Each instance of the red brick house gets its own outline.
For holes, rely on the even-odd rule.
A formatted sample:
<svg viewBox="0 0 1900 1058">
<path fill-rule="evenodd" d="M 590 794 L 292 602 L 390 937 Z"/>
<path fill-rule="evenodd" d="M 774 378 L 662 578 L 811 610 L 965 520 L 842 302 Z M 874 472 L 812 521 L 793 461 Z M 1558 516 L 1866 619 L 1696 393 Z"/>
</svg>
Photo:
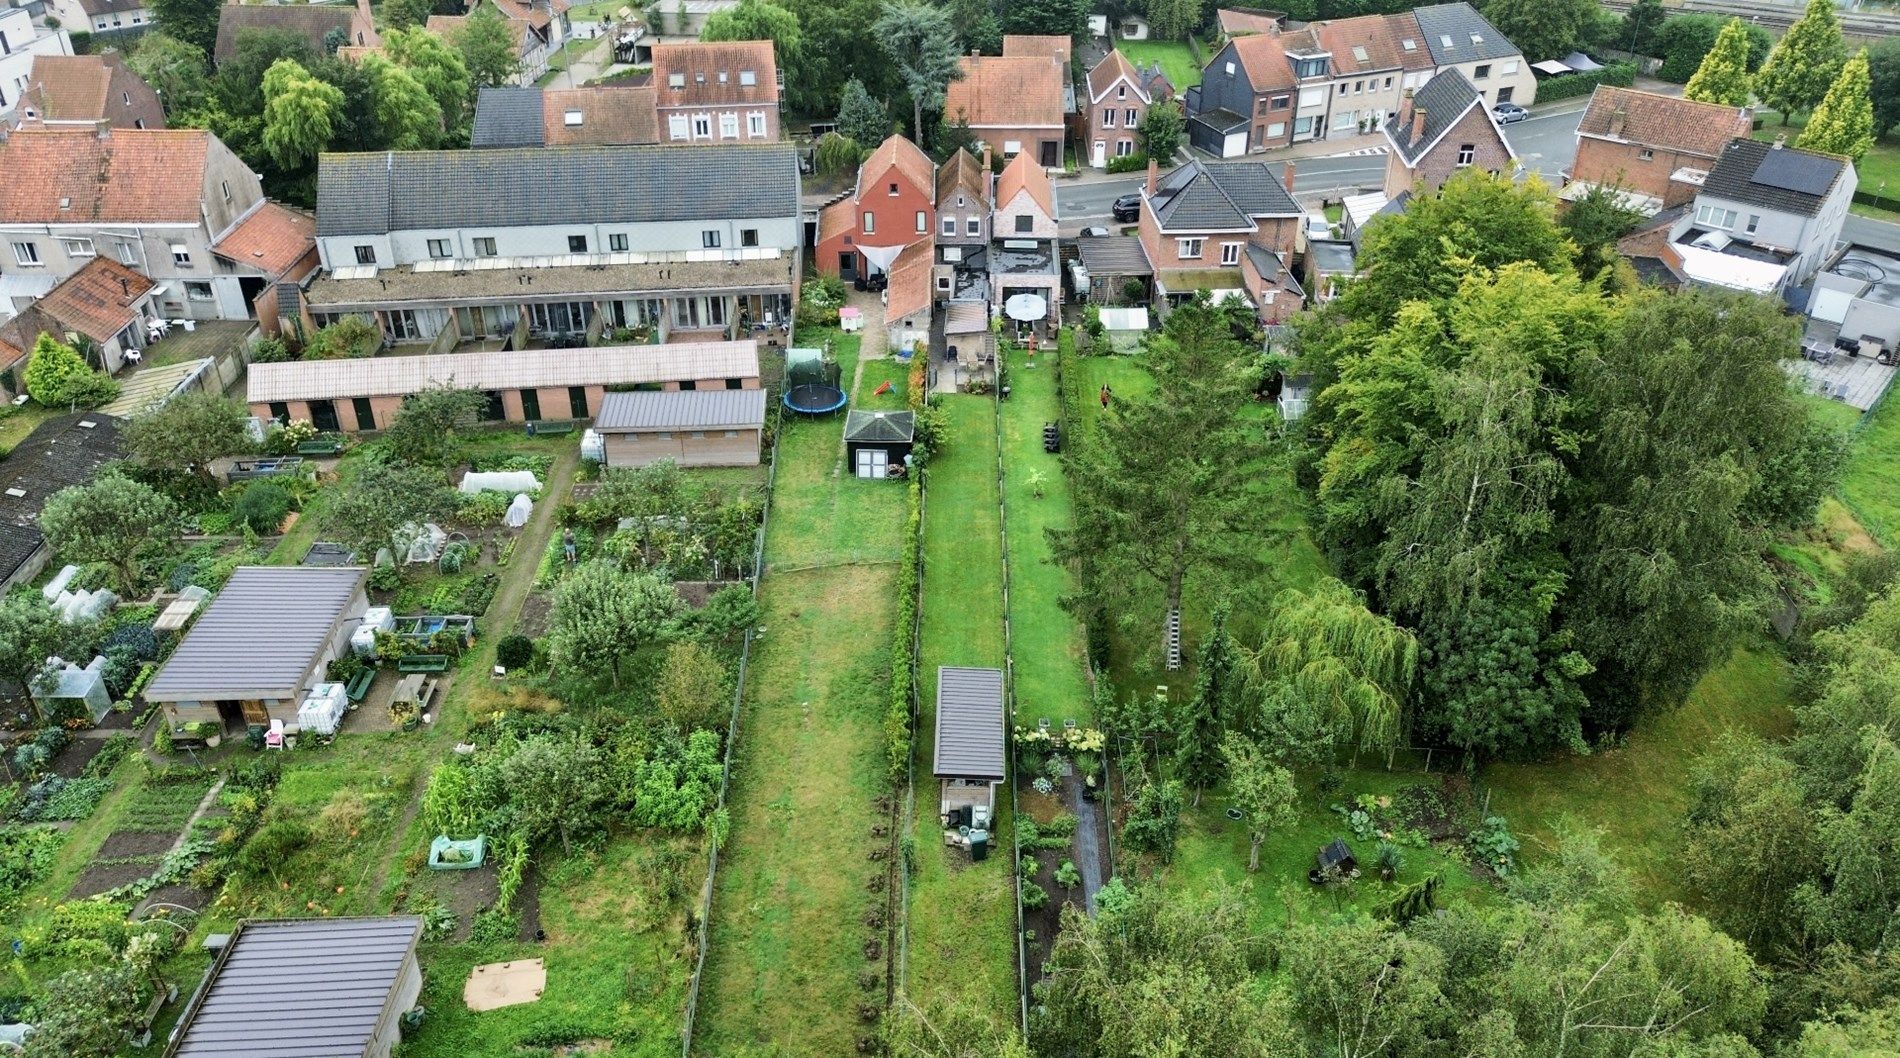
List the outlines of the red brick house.
<svg viewBox="0 0 1900 1058">
<path fill-rule="evenodd" d="M 1598 86 L 1578 125 L 1578 150 L 1564 195 L 1570 199 L 1597 185 L 1612 185 L 1654 201 L 1644 204 L 1661 210 L 1690 201 L 1730 140 L 1751 134 L 1752 109 L 1713 104 L 1612 86 Z"/>
<path fill-rule="evenodd" d="M 773 42 L 769 41 L 657 44 L 652 48 L 653 70 L 651 83 L 656 91 L 655 113 L 661 142 L 771 142 L 781 139 L 779 107 L 780 89 Z"/>
<path fill-rule="evenodd" d="M 1511 172 L 1518 160 L 1484 104 L 1484 97 L 1458 70 L 1447 70 L 1433 77 L 1425 86 L 1402 100 L 1398 118 L 1382 130 L 1393 149 L 1387 156 L 1384 192 L 1392 200 L 1404 193 L 1424 193 L 1437 190 L 1458 169 L 1476 167 L 1495 173 Z"/>
<path fill-rule="evenodd" d="M 1297 248 L 1304 211 L 1289 193 L 1293 166 L 1287 165 L 1283 177 L 1260 161 L 1190 162 L 1161 179 L 1152 161 L 1139 219 L 1139 239 L 1154 269 L 1158 297 L 1177 302 L 1205 289 L 1218 298 L 1241 295 L 1253 303 L 1263 323 L 1281 323 L 1300 308 L 1305 294 L 1288 267 Z"/>
<path fill-rule="evenodd" d="M 1132 63 L 1118 50 L 1111 50 L 1088 74 L 1086 82 L 1087 96 L 1084 106 L 1085 141 L 1090 167 L 1105 168 L 1109 159 L 1125 157 L 1138 153 L 1137 131 L 1152 104 L 1172 98 L 1174 88 L 1157 65 L 1144 69 Z"/>
<path fill-rule="evenodd" d="M 1046 54 L 991 56 L 972 55 L 962 58 L 962 75 L 948 85 L 942 120 L 967 124 L 978 141 L 1005 159 L 1026 152 L 1046 169 L 1062 168 L 1065 136 L 1065 86 L 1069 80 L 1068 68 Z"/>
<path fill-rule="evenodd" d="M 892 136 L 882 143 L 860 167 L 857 182 L 851 195 L 827 207 L 821 214 L 815 254 L 818 271 L 852 281 L 888 272 L 900 252 L 912 243 L 929 238 L 936 224 L 936 167 L 922 150 L 902 136 Z"/>
<path fill-rule="evenodd" d="M 29 74 L 29 82 L 11 118 L 16 122 L 103 122 L 117 128 L 163 129 L 167 127 L 160 99 L 153 88 L 125 66 L 118 52 L 107 52 L 101 55 L 35 55 Z"/>
</svg>

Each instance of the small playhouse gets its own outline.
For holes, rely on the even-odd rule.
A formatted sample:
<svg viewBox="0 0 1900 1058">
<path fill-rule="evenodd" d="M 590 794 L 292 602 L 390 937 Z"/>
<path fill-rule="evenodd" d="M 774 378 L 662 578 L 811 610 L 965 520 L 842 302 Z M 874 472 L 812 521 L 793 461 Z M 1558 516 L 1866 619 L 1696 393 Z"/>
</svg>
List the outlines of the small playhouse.
<svg viewBox="0 0 1900 1058">
<path fill-rule="evenodd" d="M 848 414 L 844 435 L 848 461 L 856 477 L 864 479 L 878 479 L 903 476 L 914 445 L 915 419 L 912 411 L 875 411 L 853 410 Z"/>
</svg>

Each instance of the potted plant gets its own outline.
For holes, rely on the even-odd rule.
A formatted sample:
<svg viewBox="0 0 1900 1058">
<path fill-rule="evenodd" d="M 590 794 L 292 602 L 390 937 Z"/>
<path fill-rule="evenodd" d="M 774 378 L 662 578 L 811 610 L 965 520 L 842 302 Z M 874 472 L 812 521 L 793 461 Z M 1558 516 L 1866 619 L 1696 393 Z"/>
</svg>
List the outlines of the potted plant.
<svg viewBox="0 0 1900 1058">
<path fill-rule="evenodd" d="M 196 721 L 188 725 L 189 733 L 202 741 L 207 749 L 217 748 L 222 742 L 222 725 L 209 721 Z"/>
<path fill-rule="evenodd" d="M 390 707 L 391 720 L 406 732 L 416 730 L 419 724 L 419 711 L 416 703 L 407 701 L 398 701 L 392 703 Z"/>
</svg>

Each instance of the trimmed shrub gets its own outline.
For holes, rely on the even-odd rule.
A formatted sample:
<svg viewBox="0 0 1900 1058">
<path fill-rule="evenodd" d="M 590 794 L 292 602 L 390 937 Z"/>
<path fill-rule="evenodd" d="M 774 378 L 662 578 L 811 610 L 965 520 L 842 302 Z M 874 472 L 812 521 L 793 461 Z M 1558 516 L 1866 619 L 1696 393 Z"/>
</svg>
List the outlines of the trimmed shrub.
<svg viewBox="0 0 1900 1058">
<path fill-rule="evenodd" d="M 511 634 L 501 639 L 497 646 L 497 662 L 511 671 L 527 667 L 533 659 L 533 642 L 528 637 L 518 634 Z"/>
<path fill-rule="evenodd" d="M 1599 84 L 1628 87 L 1633 84 L 1636 72 L 1636 64 L 1627 62 L 1610 63 L 1599 70 L 1568 74 L 1548 79 L 1539 83 L 1537 90 L 1539 103 L 1590 95 Z"/>
</svg>

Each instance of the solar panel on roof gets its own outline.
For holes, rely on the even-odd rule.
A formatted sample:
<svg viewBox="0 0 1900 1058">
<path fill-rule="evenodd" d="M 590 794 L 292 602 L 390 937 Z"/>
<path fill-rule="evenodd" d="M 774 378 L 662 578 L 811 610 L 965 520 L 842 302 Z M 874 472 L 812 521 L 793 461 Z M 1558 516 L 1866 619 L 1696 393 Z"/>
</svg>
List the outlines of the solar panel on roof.
<svg viewBox="0 0 1900 1058">
<path fill-rule="evenodd" d="M 1795 150 L 1783 149 L 1767 151 L 1751 177 L 1750 182 L 1789 191 L 1816 196 L 1825 194 L 1838 172 L 1838 163 L 1832 160 Z"/>
</svg>

